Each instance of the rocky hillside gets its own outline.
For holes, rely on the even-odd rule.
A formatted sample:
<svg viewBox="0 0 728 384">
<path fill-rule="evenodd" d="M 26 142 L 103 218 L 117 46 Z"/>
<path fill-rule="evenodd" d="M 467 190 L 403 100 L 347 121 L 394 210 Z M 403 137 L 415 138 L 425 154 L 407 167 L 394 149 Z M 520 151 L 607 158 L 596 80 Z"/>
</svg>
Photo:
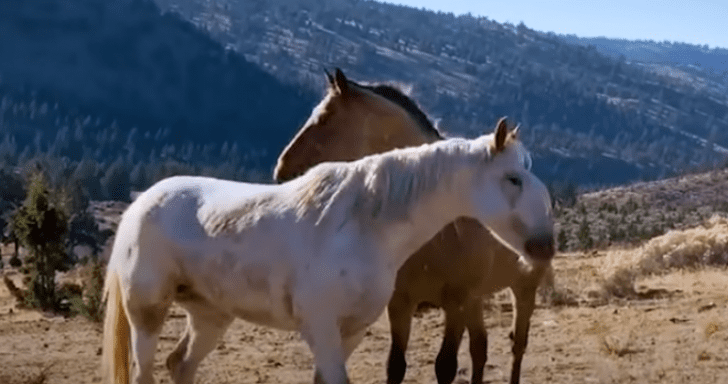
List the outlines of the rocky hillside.
<svg viewBox="0 0 728 384">
<path fill-rule="evenodd" d="M 560 250 L 590 249 L 596 247 L 602 248 L 609 245 L 638 243 L 663 234 L 672 229 L 683 229 L 699 225 L 714 215 L 719 214 L 728 218 L 728 169 L 706 172 L 649 182 L 641 182 L 624 186 L 581 194 L 574 205 L 557 207 L 558 227 L 556 232 Z"/>
</svg>

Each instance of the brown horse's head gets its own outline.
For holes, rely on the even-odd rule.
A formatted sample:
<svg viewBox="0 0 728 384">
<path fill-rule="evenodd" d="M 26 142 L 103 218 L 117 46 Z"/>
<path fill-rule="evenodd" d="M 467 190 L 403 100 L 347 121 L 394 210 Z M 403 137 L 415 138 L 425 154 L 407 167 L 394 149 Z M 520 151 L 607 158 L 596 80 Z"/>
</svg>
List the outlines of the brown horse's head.
<svg viewBox="0 0 728 384">
<path fill-rule="evenodd" d="M 347 79 L 341 70 L 337 68 L 333 76 L 327 72 L 328 84 L 327 94 L 314 110 L 308 120 L 280 155 L 274 173 L 275 180 L 281 182 L 289 180 L 303 173 L 314 165 L 328 161 L 344 161 L 355 160 L 368 155 L 387 151 L 392 149 L 428 143 L 443 138 L 413 101 L 396 88 L 388 85 L 369 86 L 358 84 Z"/>
</svg>

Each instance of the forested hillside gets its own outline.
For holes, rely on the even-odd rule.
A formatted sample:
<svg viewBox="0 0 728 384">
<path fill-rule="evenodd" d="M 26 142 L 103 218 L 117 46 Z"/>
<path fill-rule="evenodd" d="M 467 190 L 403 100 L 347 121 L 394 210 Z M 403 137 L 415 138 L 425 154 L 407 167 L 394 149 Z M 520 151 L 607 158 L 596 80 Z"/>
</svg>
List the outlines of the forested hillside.
<svg viewBox="0 0 728 384">
<path fill-rule="evenodd" d="M 283 145 L 308 115 L 315 101 L 313 94 L 282 83 L 174 14 L 163 14 L 151 1 L 95 0 L 50 0 L 26 1 L 0 0 L 0 170 L 2 177 L 17 185 L 29 169 L 43 169 L 55 184 L 74 192 L 80 190 L 87 199 L 128 199 L 130 190 L 143 189 L 162 177 L 180 173 L 204 173 L 228 178 L 270 180 L 270 167 Z"/>
<path fill-rule="evenodd" d="M 487 19 L 439 13 L 370 1 L 345 0 L 255 1 L 156 0 L 162 9 L 177 13 L 284 81 L 298 83 L 313 89 L 322 88 L 321 68 L 340 66 L 354 79 L 399 81 L 411 87 L 413 95 L 433 117 L 441 119 L 441 127 L 452 133 L 473 135 L 491 126 L 497 117 L 507 115 L 521 123 L 528 134 L 527 144 L 536 152 L 536 171 L 545 179 L 568 179 L 583 184 L 611 184 L 662 177 L 691 168 L 723 165 L 728 153 L 728 103 L 724 84 L 704 77 L 683 76 L 684 71 L 658 70 L 600 53 L 596 47 L 571 44 L 560 37 L 531 30 L 525 25 L 501 24 Z"/>
</svg>

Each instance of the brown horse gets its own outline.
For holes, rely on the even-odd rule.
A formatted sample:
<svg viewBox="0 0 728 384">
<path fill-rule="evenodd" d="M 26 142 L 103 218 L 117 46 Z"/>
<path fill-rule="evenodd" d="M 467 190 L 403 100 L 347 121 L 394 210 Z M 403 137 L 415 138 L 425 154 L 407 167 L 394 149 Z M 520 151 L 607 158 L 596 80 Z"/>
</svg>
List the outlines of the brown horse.
<svg viewBox="0 0 728 384">
<path fill-rule="evenodd" d="M 474 219 L 462 217 L 446 227 L 408 259 L 398 272 L 393 295 L 388 305 L 388 314 L 391 326 L 392 343 L 387 368 L 388 384 L 402 383 L 406 368 L 405 353 L 409 337 L 411 319 L 419 304 L 426 303 L 443 308 L 446 314 L 444 339 L 435 365 L 438 384 L 452 383 L 457 371 L 457 353 L 465 327 L 469 332 L 473 383 L 481 383 L 487 356 L 487 334 L 483 322 L 483 296 L 510 287 L 514 295 L 516 312 L 511 338 L 513 342 L 513 362 L 510 383 L 519 383 L 521 362 L 526 348 L 531 315 L 534 309 L 536 290 L 544 274 L 550 270 L 551 256 L 532 265 L 497 240 Z M 279 157 L 274 176 L 278 182 L 292 179 L 320 162 L 355 159 L 396 148 L 432 142 L 443 138 L 427 117 L 410 98 L 394 87 L 387 85 L 362 85 L 348 80 L 338 68 L 333 76 L 327 73 L 328 87 L 326 95 L 303 127 Z M 553 255 L 552 242 L 548 254 Z M 452 257 L 440 257 L 447 253 Z"/>
</svg>

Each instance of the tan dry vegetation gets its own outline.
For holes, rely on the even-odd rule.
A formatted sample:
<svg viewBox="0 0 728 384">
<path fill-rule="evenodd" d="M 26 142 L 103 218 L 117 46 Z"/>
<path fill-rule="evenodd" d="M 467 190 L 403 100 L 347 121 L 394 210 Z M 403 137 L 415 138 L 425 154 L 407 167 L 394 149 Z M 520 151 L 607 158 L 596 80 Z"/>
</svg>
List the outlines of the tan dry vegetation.
<svg viewBox="0 0 728 384">
<path fill-rule="evenodd" d="M 671 231 L 638 247 L 626 247 L 580 253 L 560 253 L 554 261 L 556 276 L 555 295 L 561 295 L 563 305 L 553 305 L 554 300 L 541 301 L 533 317 L 528 349 L 524 361 L 522 382 L 593 383 L 711 383 L 728 382 L 728 271 L 726 267 L 728 220 L 716 216 L 697 228 Z M 40 378 L 48 383 L 100 383 L 98 368 L 101 334 L 99 326 L 79 317 L 70 319 L 18 309 L 4 286 L 0 288 L 0 384 L 31 384 Z M 197 379 L 197 383 L 311 383 L 313 358 L 297 334 L 276 331 L 237 320 L 217 348 L 202 364 Z M 435 382 L 433 365 L 441 339 L 443 317 L 441 311 L 431 310 L 418 315 L 413 325 L 405 383 Z M 487 383 L 506 383 L 510 367 L 510 342 L 507 336 L 512 315 L 509 294 L 501 293 L 488 302 L 489 356 L 485 378 Z M 385 379 L 385 364 L 389 346 L 388 322 L 383 315 L 373 326 L 350 360 L 348 366 L 353 383 L 382 383 Z M 156 357 L 156 377 L 159 383 L 170 383 L 164 367 L 164 360 L 173 347 L 185 324 L 182 312 L 175 308 L 165 326 Z M 459 353 L 460 369 L 455 383 L 467 383 L 470 369 L 466 335 Z M 629 294 L 615 295 L 609 287 L 623 271 L 629 271 L 630 279 L 615 283 Z M 20 274 L 6 267 L 5 273 L 16 282 L 20 282 Z"/>
<path fill-rule="evenodd" d="M 728 219 L 719 215 L 715 215 L 700 226 L 684 230 L 672 230 L 665 234 L 652 239 L 640 247 L 628 250 L 621 250 L 610 252 L 602 264 L 599 273 L 603 276 L 607 276 L 604 285 L 609 294 L 617 296 L 635 296 L 640 293 L 634 285 L 638 278 L 655 274 L 665 274 L 674 269 L 690 269 L 711 266 L 728 266 Z"/>
</svg>

